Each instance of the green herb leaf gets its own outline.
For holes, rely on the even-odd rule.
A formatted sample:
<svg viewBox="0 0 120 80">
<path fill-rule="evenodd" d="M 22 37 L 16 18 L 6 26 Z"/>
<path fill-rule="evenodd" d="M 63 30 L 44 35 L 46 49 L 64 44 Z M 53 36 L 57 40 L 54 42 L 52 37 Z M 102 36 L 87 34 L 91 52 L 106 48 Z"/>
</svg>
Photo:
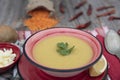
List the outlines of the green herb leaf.
<svg viewBox="0 0 120 80">
<path fill-rule="evenodd" d="M 58 43 L 57 46 L 58 48 L 65 49 L 68 47 L 68 43 L 66 43 L 60 42 L 62 43 Z"/>
<path fill-rule="evenodd" d="M 62 50 L 58 49 L 57 52 L 58 52 L 62 55 L 64 55 L 62 56 L 68 55 L 68 51 L 66 50 Z"/>
<path fill-rule="evenodd" d="M 75 46 L 72 47 L 66 51 L 68 51 L 68 53 L 71 53 Z"/>
<path fill-rule="evenodd" d="M 57 48 L 58 46 L 57 52 L 64 56 L 67 55 L 69 55 L 72 51 L 75 46 L 72 47 L 68 49 L 68 43 L 66 42 L 67 43 L 61 42 L 59 43 L 57 43 Z"/>
</svg>

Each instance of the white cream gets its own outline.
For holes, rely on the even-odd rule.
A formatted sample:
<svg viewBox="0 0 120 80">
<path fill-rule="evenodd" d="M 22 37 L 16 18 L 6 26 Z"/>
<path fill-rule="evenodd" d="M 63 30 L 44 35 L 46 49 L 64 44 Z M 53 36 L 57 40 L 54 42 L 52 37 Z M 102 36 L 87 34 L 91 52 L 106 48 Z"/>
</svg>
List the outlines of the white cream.
<svg viewBox="0 0 120 80">
<path fill-rule="evenodd" d="M 16 54 L 12 52 L 14 51 L 11 49 L 5 49 L 5 48 L 2 50 L 0 50 L 0 68 L 7 66 L 13 63 L 16 56 Z"/>
</svg>

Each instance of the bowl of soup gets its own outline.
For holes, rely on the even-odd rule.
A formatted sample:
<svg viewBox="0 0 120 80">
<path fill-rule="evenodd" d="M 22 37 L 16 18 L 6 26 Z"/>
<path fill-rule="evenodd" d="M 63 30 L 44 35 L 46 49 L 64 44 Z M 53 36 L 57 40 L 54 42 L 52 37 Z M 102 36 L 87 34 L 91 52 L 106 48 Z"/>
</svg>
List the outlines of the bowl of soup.
<svg viewBox="0 0 120 80">
<path fill-rule="evenodd" d="M 47 74 L 57 77 L 71 77 L 76 75 L 86 70 L 96 63 L 100 58 L 102 54 L 102 48 L 100 43 L 99 40 L 90 34 L 84 31 L 70 28 L 52 28 L 40 31 L 39 31 L 30 36 L 25 42 L 23 47 L 23 51 L 25 56 L 29 61 L 32 65 L 34 65 Z"/>
</svg>

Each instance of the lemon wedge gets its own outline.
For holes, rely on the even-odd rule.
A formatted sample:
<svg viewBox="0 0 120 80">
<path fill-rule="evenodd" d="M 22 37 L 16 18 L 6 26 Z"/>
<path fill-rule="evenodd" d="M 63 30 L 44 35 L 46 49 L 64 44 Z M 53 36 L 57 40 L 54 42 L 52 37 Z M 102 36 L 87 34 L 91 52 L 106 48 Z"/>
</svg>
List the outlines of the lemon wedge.
<svg viewBox="0 0 120 80">
<path fill-rule="evenodd" d="M 106 70 L 107 66 L 107 61 L 105 57 L 103 56 L 105 55 L 102 55 L 98 62 L 91 67 L 89 69 L 89 73 L 91 77 L 95 77 L 100 75 Z"/>
</svg>

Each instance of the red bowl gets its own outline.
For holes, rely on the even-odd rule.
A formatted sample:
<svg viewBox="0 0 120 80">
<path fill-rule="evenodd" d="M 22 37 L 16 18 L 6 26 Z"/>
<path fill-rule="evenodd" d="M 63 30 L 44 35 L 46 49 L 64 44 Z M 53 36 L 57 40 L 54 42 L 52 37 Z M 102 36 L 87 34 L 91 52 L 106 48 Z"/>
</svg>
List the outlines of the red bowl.
<svg viewBox="0 0 120 80">
<path fill-rule="evenodd" d="M 0 73 L 2 73 L 8 70 L 14 66 L 16 64 L 20 57 L 20 53 L 21 53 L 19 48 L 15 45 L 11 43 L 9 43 L 3 42 L 5 43 L 0 43 L 0 50 L 3 50 L 5 48 L 6 49 L 10 49 L 11 48 L 12 49 L 14 54 L 16 54 L 16 56 L 13 63 L 7 66 L 3 67 L 0 68 Z"/>
<path fill-rule="evenodd" d="M 48 74 L 56 77 L 69 77 L 74 76 L 87 69 L 96 63 L 100 58 L 102 54 L 102 48 L 101 44 L 97 38 L 88 33 L 84 31 L 75 29 L 67 28 L 51 28 L 46 30 L 40 31 L 30 36 L 25 42 L 23 47 L 23 51 L 25 56 L 29 61 L 29 62 L 37 67 L 41 70 L 42 70 Z M 51 68 L 47 66 L 41 65 L 43 64 L 38 64 L 36 60 L 34 58 L 32 52 L 33 46 L 39 41 L 43 38 L 51 35 L 58 35 L 60 34 L 65 35 L 69 35 L 82 39 L 88 43 L 92 48 L 93 49 L 93 53 L 94 53 L 92 58 L 90 62 L 84 66 L 76 68 L 70 69 L 57 69 Z M 49 47 L 49 44 L 48 45 Z"/>
</svg>

